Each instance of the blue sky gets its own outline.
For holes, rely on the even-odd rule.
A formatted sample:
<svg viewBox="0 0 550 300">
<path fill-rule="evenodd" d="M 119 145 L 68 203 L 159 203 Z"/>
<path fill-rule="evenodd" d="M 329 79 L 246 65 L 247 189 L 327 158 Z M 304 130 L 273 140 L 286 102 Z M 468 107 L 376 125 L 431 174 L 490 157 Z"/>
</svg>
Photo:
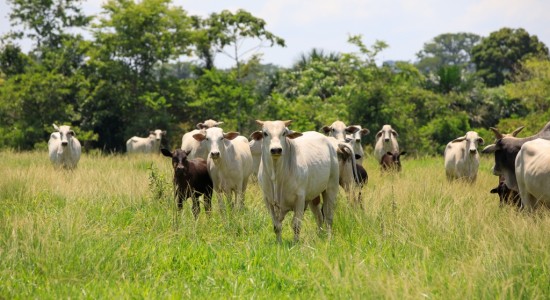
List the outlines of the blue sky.
<svg viewBox="0 0 550 300">
<path fill-rule="evenodd" d="M 388 43 L 389 48 L 380 53 L 378 59 L 382 61 L 391 60 L 403 60 L 413 62 L 417 59 L 415 54 L 422 49 L 424 43 L 428 42 L 439 34 L 448 33 L 469 32 L 484 36 L 503 27 L 523 28 L 532 35 L 538 36 L 539 40 L 550 47 L 550 0 L 401 0 L 317 0 L 313 1 L 281 0 L 267 1 L 247 0 L 173 0 L 173 4 L 181 7 L 191 15 L 203 16 L 226 9 L 233 11 L 244 8 L 255 16 L 265 20 L 269 31 L 285 39 L 287 47 L 262 48 L 264 62 L 287 67 L 293 64 L 302 53 L 307 53 L 313 48 L 322 49 L 326 52 L 355 52 L 356 48 L 347 43 L 348 35 L 362 35 L 365 43 L 371 46 L 377 39 Z M 9 8 L 5 0 L 0 0 L 0 34 L 9 31 L 9 21 L 7 16 Z M 85 13 L 96 14 L 100 12 L 102 0 L 88 0 L 83 2 Z M 221 67 L 231 66 L 231 61 L 221 54 L 216 57 L 216 66 Z M 22 41 L 23 49 L 29 48 L 31 43 Z"/>
</svg>

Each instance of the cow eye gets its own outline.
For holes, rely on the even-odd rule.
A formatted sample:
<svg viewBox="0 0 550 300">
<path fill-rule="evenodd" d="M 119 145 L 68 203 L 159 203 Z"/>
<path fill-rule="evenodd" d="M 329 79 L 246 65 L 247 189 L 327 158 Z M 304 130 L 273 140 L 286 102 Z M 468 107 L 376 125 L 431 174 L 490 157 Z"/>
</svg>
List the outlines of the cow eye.
<svg viewBox="0 0 550 300">
<path fill-rule="evenodd" d="M 264 137 L 267 137 L 268 135 L 268 133 L 264 131 L 263 133 Z"/>
</svg>

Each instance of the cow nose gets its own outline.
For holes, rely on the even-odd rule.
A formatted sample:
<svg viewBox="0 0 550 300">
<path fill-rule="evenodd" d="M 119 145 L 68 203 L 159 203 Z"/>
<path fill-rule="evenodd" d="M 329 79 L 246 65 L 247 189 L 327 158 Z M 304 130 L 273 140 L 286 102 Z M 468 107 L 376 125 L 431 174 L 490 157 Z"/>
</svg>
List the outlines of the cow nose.
<svg viewBox="0 0 550 300">
<path fill-rule="evenodd" d="M 67 146 L 68 144 L 69 143 L 65 141 L 61 143 L 63 147 L 64 146 Z"/>
<path fill-rule="evenodd" d="M 470 149 L 470 153 L 473 154 L 477 153 L 477 149 Z"/>
<path fill-rule="evenodd" d="M 282 153 L 282 148 L 271 148 L 270 151 L 272 155 L 281 155 Z"/>
<path fill-rule="evenodd" d="M 389 138 L 385 138 L 384 140 L 385 142 L 389 142 L 390 139 Z"/>
<path fill-rule="evenodd" d="M 355 141 L 358 143 L 362 142 L 361 141 L 361 139 L 356 139 Z"/>
<path fill-rule="evenodd" d="M 210 154 L 213 159 L 218 158 L 219 158 L 220 154 L 219 152 L 211 152 Z"/>
</svg>

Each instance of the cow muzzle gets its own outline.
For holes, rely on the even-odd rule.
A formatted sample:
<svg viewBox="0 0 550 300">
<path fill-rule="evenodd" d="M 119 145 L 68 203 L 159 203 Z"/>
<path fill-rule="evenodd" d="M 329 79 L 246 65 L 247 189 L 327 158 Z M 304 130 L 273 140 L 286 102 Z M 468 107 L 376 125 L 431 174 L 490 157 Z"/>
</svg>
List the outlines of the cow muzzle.
<svg viewBox="0 0 550 300">
<path fill-rule="evenodd" d="M 67 141 L 63 141 L 61 144 L 63 147 L 64 145 L 64 147 L 68 145 L 68 142 Z"/>
<path fill-rule="evenodd" d="M 471 153 L 473 155 L 477 153 L 477 149 L 470 149 L 469 153 L 470 151 L 470 155 Z"/>
<path fill-rule="evenodd" d="M 270 151 L 271 155 L 274 156 L 278 156 L 282 155 L 282 148 L 276 147 L 278 148 L 271 148 Z"/>
<path fill-rule="evenodd" d="M 220 156 L 220 152 L 211 152 L 210 155 L 212 159 L 218 159 Z"/>
</svg>

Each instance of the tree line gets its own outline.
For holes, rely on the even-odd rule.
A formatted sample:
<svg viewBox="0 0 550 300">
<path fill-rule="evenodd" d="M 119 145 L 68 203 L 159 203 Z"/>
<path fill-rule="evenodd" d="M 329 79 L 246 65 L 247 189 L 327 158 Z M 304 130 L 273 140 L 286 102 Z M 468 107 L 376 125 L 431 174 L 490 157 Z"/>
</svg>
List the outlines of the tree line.
<svg viewBox="0 0 550 300">
<path fill-rule="evenodd" d="M 244 10 L 215 12 L 204 18 L 188 14 L 182 7 L 172 5 L 171 0 L 112 0 L 105 2 L 100 15 L 88 16 L 81 11 L 81 0 L 7 0 L 12 9 L 10 15 L 11 31 L 0 39 L 0 147 L 21 150 L 39 149 L 45 147 L 53 123 L 71 125 L 86 150 L 123 151 L 125 142 L 131 135 L 145 136 L 150 129 L 167 129 L 171 148 L 179 146 L 183 133 L 194 129 L 194 124 L 212 118 L 222 121 L 228 130 L 237 130 L 246 135 L 256 130 L 255 119 L 294 119 L 292 129 L 299 131 L 318 130 L 338 119 L 350 125 L 358 123 L 372 132 L 364 138 L 364 143 L 373 145 L 375 134 L 384 124 L 389 124 L 400 133 L 400 145 L 411 154 L 441 154 L 448 141 L 463 135 L 469 130 L 477 130 L 487 141 L 493 138 L 487 128 L 493 126 L 507 132 L 525 124 L 525 134 L 538 131 L 550 118 L 550 59 L 547 46 L 523 29 L 502 28 L 484 37 L 471 33 L 444 33 L 427 42 L 418 53 L 416 62 L 392 62 L 376 63 L 377 55 L 389 46 L 381 40 L 366 46 L 359 35 L 347 38 L 357 51 L 350 53 L 328 53 L 316 48 L 302 54 L 291 67 L 286 68 L 263 62 L 260 51 L 272 47 L 285 47 L 284 39 L 267 30 L 265 21 Z M 218 55 L 226 55 L 234 61 L 233 68 L 216 69 L 215 60 Z M 33 48 L 25 54 L 18 43 L 23 38 L 33 40 Z"/>
</svg>

